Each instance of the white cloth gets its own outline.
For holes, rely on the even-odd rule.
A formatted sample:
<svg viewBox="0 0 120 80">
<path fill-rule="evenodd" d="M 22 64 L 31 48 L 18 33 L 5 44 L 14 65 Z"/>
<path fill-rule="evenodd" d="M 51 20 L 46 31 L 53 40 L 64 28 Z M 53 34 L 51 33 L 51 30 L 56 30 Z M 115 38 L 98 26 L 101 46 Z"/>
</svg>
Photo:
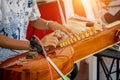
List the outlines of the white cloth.
<svg viewBox="0 0 120 80">
<path fill-rule="evenodd" d="M 26 31 L 28 24 L 29 20 L 35 20 L 39 18 L 40 16 L 39 10 L 37 6 L 36 0 L 0 0 L 0 34 L 2 34 L 9 37 L 19 40 L 26 40 Z M 0 62 L 12 57 L 19 54 L 21 53 L 8 49 L 0 48 Z"/>
<path fill-rule="evenodd" d="M 120 0 L 111 0 L 111 1 L 106 8 L 106 5 L 102 2 L 96 3 L 98 4 L 102 4 L 100 5 L 101 7 L 98 12 L 99 13 L 95 15 L 100 18 L 102 19 L 100 20 L 102 20 L 104 25 L 108 24 L 105 19 L 104 16 L 104 14 L 109 13 L 114 16 L 119 10 L 120 12 Z"/>
<path fill-rule="evenodd" d="M 120 0 L 113 0 L 109 3 L 108 7 L 108 11 L 110 14 L 115 15 L 120 9 Z"/>
</svg>

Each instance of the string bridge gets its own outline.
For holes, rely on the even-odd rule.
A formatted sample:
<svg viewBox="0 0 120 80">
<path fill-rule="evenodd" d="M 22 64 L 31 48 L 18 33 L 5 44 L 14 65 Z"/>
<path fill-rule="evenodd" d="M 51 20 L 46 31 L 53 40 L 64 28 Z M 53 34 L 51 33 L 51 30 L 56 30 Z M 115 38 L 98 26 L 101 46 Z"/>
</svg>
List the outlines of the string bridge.
<svg viewBox="0 0 120 80">
<path fill-rule="evenodd" d="M 89 27 L 85 30 L 87 31 L 82 31 L 81 34 L 80 32 L 78 36 L 75 36 L 69 37 L 60 41 L 56 47 L 57 48 L 51 47 L 46 47 L 46 49 L 47 53 L 51 53 L 58 49 L 60 49 L 64 47 L 66 47 L 70 45 L 71 45 L 76 42 L 84 39 L 97 33 L 99 32 L 93 27 Z"/>
</svg>

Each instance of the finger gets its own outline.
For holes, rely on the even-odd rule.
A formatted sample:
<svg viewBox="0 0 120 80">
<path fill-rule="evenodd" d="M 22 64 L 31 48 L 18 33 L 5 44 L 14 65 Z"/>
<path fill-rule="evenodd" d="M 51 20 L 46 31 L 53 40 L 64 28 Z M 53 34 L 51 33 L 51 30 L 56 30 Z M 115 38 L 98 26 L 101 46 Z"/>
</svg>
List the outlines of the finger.
<svg viewBox="0 0 120 80">
<path fill-rule="evenodd" d="M 53 37 L 49 38 L 49 39 L 46 44 L 49 46 L 53 46 L 56 47 L 59 41 L 58 40 L 56 37 Z"/>
<path fill-rule="evenodd" d="M 49 46 L 52 46 L 56 48 L 57 44 L 56 42 L 51 42 L 46 44 Z"/>
<path fill-rule="evenodd" d="M 53 43 L 49 43 L 48 46 L 53 46 L 55 49 L 57 45 Z"/>
<path fill-rule="evenodd" d="M 65 27 L 65 28 L 62 29 L 63 32 L 69 36 L 71 36 L 72 32 L 72 31 Z"/>
<path fill-rule="evenodd" d="M 58 44 L 59 40 L 58 41 L 57 37 L 53 37 L 52 39 L 51 37 L 50 43 L 52 43 L 56 45 Z"/>
<path fill-rule="evenodd" d="M 66 33 L 69 34 L 67 35 L 71 37 L 74 36 L 78 36 L 79 34 L 79 33 L 68 28 L 66 28 Z"/>
<path fill-rule="evenodd" d="M 77 32 L 73 31 L 71 35 L 74 36 L 79 36 L 80 33 L 76 31 Z"/>
</svg>

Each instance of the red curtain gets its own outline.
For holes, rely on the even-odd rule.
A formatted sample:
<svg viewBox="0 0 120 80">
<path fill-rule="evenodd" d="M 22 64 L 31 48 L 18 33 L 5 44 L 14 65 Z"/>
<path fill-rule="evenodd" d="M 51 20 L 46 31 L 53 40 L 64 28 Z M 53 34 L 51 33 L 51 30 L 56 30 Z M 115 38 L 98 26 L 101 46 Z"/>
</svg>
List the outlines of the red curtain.
<svg viewBox="0 0 120 80">
<path fill-rule="evenodd" d="M 42 5 L 38 5 L 41 15 L 41 18 L 48 20 L 58 21 L 56 22 L 61 23 L 62 23 L 61 20 L 60 14 L 57 2 L 53 2 L 46 4 Z M 25 37 L 29 40 L 33 34 L 34 34 L 40 38 L 41 38 L 46 35 L 52 32 L 52 30 L 38 30 L 34 29 L 29 23 L 27 31 L 27 37 Z M 65 12 L 64 9 L 64 7 L 63 2 L 60 2 L 62 6 L 63 12 Z"/>
</svg>

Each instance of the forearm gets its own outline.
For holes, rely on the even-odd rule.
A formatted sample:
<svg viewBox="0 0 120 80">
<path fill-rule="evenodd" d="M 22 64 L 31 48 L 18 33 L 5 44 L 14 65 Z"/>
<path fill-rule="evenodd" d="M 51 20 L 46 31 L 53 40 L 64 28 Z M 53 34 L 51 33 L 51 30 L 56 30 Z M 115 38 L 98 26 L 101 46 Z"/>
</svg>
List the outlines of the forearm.
<svg viewBox="0 0 120 80">
<path fill-rule="evenodd" d="M 49 30 L 50 28 L 49 29 L 49 25 L 48 21 L 41 18 L 39 19 L 34 21 L 30 21 L 30 24 L 35 28 L 41 30 Z"/>
<path fill-rule="evenodd" d="M 1 34 L 0 35 L 0 47 L 11 49 L 20 50 L 30 50 L 31 49 L 29 45 L 29 41 L 25 41 L 13 39 L 5 36 Z"/>
<path fill-rule="evenodd" d="M 58 30 L 60 30 L 67 34 L 67 35 L 71 35 L 71 33 L 74 34 L 72 31 L 72 30 L 69 29 L 63 25 L 62 25 L 55 21 L 47 21 L 43 19 L 40 18 L 40 19 L 34 21 L 30 21 L 30 22 L 34 28 L 38 29 L 41 30 L 39 29 L 46 30 L 55 30 L 53 31 Z"/>
<path fill-rule="evenodd" d="M 57 30 L 58 27 L 64 27 L 55 21 L 53 21 L 45 20 L 41 18 L 39 19 L 34 21 L 30 21 L 30 24 L 35 28 L 41 30 Z"/>
</svg>

